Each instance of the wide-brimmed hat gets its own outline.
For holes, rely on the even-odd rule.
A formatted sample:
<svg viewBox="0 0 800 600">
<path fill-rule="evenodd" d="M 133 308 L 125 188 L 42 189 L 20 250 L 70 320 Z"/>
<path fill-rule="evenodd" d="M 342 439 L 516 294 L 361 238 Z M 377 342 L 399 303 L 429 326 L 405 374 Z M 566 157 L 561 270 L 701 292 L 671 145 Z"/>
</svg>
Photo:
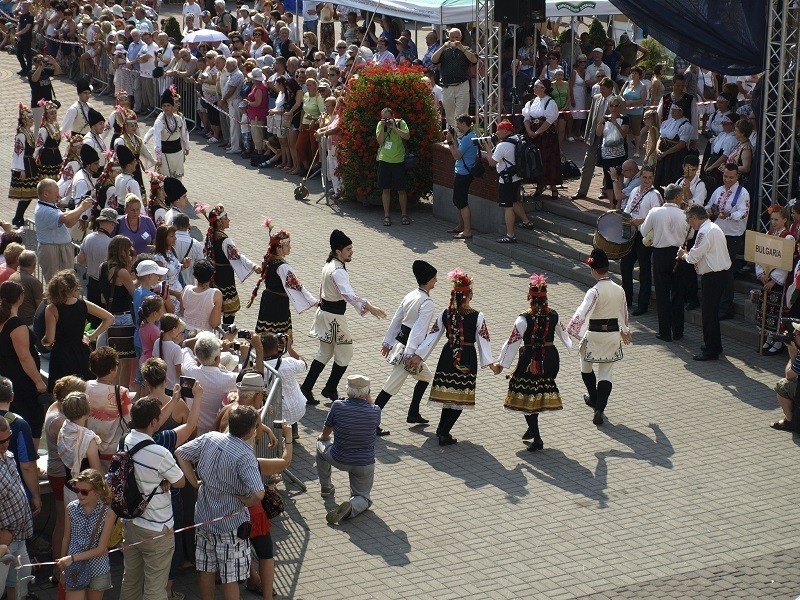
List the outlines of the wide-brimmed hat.
<svg viewBox="0 0 800 600">
<path fill-rule="evenodd" d="M 265 383 L 263 375 L 259 373 L 246 373 L 242 378 L 242 379 L 236 386 L 239 391 L 265 391 Z"/>
<path fill-rule="evenodd" d="M 261 68 L 256 67 L 250 72 L 249 77 L 254 80 L 263 82 L 265 79 L 265 77 Z"/>
<path fill-rule="evenodd" d="M 111 208 L 103 208 L 100 212 L 99 216 L 96 219 L 96 221 L 100 221 L 115 222 L 118 220 L 119 214 L 115 209 Z"/>
</svg>

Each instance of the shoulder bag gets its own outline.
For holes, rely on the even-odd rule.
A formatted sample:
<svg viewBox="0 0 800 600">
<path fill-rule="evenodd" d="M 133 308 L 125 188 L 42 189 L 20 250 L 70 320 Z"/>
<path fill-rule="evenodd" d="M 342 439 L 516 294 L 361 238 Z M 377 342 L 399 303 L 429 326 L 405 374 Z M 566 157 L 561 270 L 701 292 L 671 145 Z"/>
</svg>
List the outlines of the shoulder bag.
<svg viewBox="0 0 800 600">
<path fill-rule="evenodd" d="M 88 560 L 83 560 L 72 563 L 64 569 L 64 584 L 68 590 L 80 590 L 88 588 L 92 577 L 89 562 Z M 89 546 L 83 550 L 85 551 L 93 549 L 98 543 L 99 539 L 108 509 L 106 508 L 98 518 L 95 524 L 89 539 Z"/>
</svg>

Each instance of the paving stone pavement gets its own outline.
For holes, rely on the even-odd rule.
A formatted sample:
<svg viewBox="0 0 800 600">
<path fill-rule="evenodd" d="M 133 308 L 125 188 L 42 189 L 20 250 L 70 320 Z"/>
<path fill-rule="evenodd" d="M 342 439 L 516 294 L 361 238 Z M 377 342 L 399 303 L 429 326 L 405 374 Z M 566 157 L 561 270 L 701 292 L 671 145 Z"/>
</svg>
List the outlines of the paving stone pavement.
<svg viewBox="0 0 800 600">
<path fill-rule="evenodd" d="M 454 429 L 459 445 L 440 449 L 433 434 L 438 413 L 422 405 L 431 427 L 408 427 L 403 418 L 412 388 L 410 383 L 389 403 L 382 422 L 393 434 L 377 441 L 377 465 L 372 510 L 340 526 L 327 526 L 324 515 L 335 499 L 321 500 L 313 463 L 314 441 L 327 414 L 322 406 L 306 411 L 291 471 L 309 485 L 307 494 L 287 485 L 287 513 L 274 522 L 278 596 L 289 598 L 575 598 L 725 598 L 729 597 L 788 598 L 800 593 L 797 571 L 800 543 L 786 532 L 792 510 L 800 500 L 800 478 L 796 465 L 798 438 L 767 428 L 778 416 L 773 388 L 786 359 L 759 357 L 753 349 L 726 340 L 726 357 L 718 363 L 695 363 L 690 359 L 702 341 L 700 329 L 689 327 L 681 343 L 656 344 L 654 313 L 634 323 L 634 346 L 625 349 L 626 359 L 617 365 L 606 426 L 595 427 L 583 402 L 577 355 L 561 348 L 560 386 L 565 410 L 540 419 L 546 450 L 529 454 L 520 440 L 525 422 L 501 409 L 507 379 L 480 371 L 476 411 L 464 413 Z M 445 273 L 458 265 L 475 276 L 475 307 L 485 312 L 496 356 L 517 314 L 525 309 L 529 266 L 489 250 L 452 240 L 444 231 L 452 225 L 432 217 L 430 204 L 412 209 L 413 225 L 381 227 L 381 210 L 350 204 L 332 208 L 319 203 L 319 182 L 312 179 L 309 201 L 297 202 L 292 195 L 298 180 L 254 169 L 193 138 L 184 181 L 192 201 L 225 204 L 231 217 L 231 235 L 243 253 L 255 261 L 263 254 L 267 235 L 260 223 L 265 215 L 293 234 L 290 261 L 309 290 L 316 291 L 332 228 L 340 228 L 354 240 L 354 259 L 349 268 L 355 290 L 392 314 L 404 294 L 415 286 L 409 265 L 421 256 L 439 268 L 439 283 L 432 296 L 441 310 L 450 296 Z M 371 376 L 375 393 L 391 371 L 378 352 L 388 322 L 348 312 L 356 349 L 350 370 Z M 7 185 L 17 100 L 29 100 L 28 86 L 17 77 L 14 57 L 0 54 L 0 149 L 1 185 Z M 550 281 L 550 305 L 568 320 L 586 289 L 554 276 Z M 316 346 L 305 336 L 314 314 L 293 315 L 298 351 L 311 360 Z M 196 577 L 187 570 L 174 588 L 197 599 Z M 75 89 L 59 81 L 56 90 L 65 107 L 71 103 Z M 238 316 L 240 327 L 254 326 L 258 303 Z M 347 497 L 346 477 L 334 473 L 338 503 Z M 238 285 L 245 302 L 255 281 Z M 14 205 L 3 200 L 0 215 L 10 217 Z M 37 584 L 40 598 L 54 598 L 53 591 Z M 107 97 L 92 102 L 110 108 Z"/>
</svg>

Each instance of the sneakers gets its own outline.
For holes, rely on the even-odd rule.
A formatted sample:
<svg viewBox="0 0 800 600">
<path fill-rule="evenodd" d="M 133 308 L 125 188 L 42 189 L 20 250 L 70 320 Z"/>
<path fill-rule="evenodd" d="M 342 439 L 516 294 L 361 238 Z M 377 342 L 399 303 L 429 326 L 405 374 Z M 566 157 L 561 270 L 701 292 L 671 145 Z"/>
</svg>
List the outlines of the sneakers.
<svg viewBox="0 0 800 600">
<path fill-rule="evenodd" d="M 350 501 L 345 501 L 326 514 L 326 521 L 330 524 L 336 524 L 350 515 L 352 509 Z"/>
<path fill-rule="evenodd" d="M 517 243 L 517 241 L 516 237 L 506 234 L 500 238 L 496 239 L 497 243 L 508 244 L 512 244 Z"/>
<path fill-rule="evenodd" d="M 333 495 L 335 491 L 335 486 L 331 485 L 330 487 L 322 487 L 321 490 L 321 497 L 323 498 L 327 498 Z"/>
</svg>

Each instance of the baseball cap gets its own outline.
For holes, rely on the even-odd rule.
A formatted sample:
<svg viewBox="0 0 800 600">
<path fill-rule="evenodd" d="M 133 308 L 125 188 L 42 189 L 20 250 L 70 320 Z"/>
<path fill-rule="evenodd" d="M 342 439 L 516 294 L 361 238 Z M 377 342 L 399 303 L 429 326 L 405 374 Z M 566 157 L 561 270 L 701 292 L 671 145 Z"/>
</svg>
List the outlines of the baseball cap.
<svg viewBox="0 0 800 600">
<path fill-rule="evenodd" d="M 154 260 L 143 260 L 136 266 L 136 274 L 139 276 L 143 276 L 155 274 L 162 276 L 168 272 L 167 268 L 159 266 Z"/>
</svg>

